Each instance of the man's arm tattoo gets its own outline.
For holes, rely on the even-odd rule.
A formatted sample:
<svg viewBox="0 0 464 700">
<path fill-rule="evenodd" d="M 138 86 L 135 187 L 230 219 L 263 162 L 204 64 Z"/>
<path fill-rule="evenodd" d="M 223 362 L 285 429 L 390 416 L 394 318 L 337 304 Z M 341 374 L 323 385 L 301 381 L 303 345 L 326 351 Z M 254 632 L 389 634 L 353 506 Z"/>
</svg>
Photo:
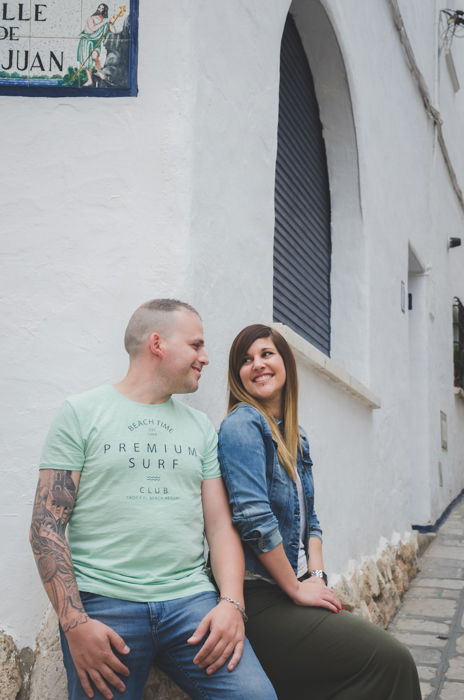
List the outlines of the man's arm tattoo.
<svg viewBox="0 0 464 700">
<path fill-rule="evenodd" d="M 42 470 L 40 474 L 35 499 L 30 534 L 30 539 L 40 576 L 65 632 L 74 627 L 87 621 L 87 615 L 82 605 L 77 587 L 70 551 L 65 535 L 66 526 L 71 516 L 77 496 L 77 490 L 70 471 L 66 470 Z"/>
</svg>

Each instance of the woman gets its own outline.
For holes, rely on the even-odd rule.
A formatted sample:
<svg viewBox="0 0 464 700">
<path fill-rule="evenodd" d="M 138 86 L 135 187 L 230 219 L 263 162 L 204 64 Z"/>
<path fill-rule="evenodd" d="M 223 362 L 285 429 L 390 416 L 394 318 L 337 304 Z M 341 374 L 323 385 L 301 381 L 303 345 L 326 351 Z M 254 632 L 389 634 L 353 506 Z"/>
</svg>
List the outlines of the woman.
<svg viewBox="0 0 464 700">
<path fill-rule="evenodd" d="M 338 598 L 328 586 L 323 562 L 321 530 L 314 508 L 314 494 L 309 447 L 306 435 L 298 425 L 297 410 L 297 375 L 294 357 L 285 339 L 271 327 L 257 324 L 242 329 L 232 344 L 229 360 L 229 413 L 222 424 L 219 436 L 219 456 L 233 511 L 233 518 L 244 544 L 246 563 L 245 600 L 248 619 L 246 633 L 275 688 L 280 700 L 417 700 L 421 698 L 416 668 L 409 651 L 385 631 L 343 610 Z"/>
</svg>

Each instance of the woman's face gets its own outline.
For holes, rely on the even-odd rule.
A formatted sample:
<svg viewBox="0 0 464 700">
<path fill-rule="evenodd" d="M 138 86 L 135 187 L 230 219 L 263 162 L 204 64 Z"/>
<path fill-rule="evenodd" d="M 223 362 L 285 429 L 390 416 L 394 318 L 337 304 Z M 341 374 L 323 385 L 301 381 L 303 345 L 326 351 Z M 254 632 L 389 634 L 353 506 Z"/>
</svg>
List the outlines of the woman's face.
<svg viewBox="0 0 464 700">
<path fill-rule="evenodd" d="M 282 395 L 286 380 L 286 371 L 282 357 L 277 350 L 272 339 L 268 337 L 258 339 L 249 347 L 241 365 L 239 373 L 244 388 L 250 395 L 264 405 L 276 417 L 280 417 L 282 409 Z"/>
</svg>

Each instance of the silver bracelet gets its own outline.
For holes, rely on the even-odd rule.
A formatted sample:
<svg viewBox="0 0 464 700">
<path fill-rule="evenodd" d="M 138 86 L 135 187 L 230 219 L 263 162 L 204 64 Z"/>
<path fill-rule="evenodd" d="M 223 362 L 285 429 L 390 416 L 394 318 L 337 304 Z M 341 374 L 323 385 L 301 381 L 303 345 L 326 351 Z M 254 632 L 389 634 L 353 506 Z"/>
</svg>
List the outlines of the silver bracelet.
<svg viewBox="0 0 464 700">
<path fill-rule="evenodd" d="M 228 602 L 232 604 L 241 614 L 244 622 L 246 623 L 248 619 L 247 614 L 246 616 L 245 608 L 238 602 L 228 596 L 219 596 L 219 601 L 223 600 Z"/>
<path fill-rule="evenodd" d="M 312 577 L 317 577 L 323 579 L 325 585 L 328 585 L 328 578 L 326 573 L 322 570 L 312 570 L 310 571 L 309 572 L 309 576 Z"/>
</svg>

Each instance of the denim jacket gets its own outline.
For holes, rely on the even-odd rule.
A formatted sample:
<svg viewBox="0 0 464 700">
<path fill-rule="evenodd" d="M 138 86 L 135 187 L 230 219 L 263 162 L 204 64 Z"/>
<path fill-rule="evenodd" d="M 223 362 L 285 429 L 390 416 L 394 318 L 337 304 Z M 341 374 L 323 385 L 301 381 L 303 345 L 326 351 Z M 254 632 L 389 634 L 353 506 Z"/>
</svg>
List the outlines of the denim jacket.
<svg viewBox="0 0 464 700">
<path fill-rule="evenodd" d="M 299 542 L 299 522 L 300 510 L 296 485 L 278 461 L 276 445 L 273 439 L 269 423 L 258 410 L 248 404 L 240 404 L 223 420 L 219 433 L 219 458 L 222 473 L 228 490 L 234 524 L 238 530 L 244 544 L 246 570 L 268 577 L 269 573 L 256 556 L 271 550 L 281 543 L 293 569 L 297 573 Z M 304 431 L 300 428 L 302 455 L 298 450 L 297 467 L 306 499 L 307 529 L 304 545 L 307 551 L 309 538 L 313 536 L 321 538 L 322 532 L 314 508 L 314 489 L 308 440 Z"/>
</svg>

